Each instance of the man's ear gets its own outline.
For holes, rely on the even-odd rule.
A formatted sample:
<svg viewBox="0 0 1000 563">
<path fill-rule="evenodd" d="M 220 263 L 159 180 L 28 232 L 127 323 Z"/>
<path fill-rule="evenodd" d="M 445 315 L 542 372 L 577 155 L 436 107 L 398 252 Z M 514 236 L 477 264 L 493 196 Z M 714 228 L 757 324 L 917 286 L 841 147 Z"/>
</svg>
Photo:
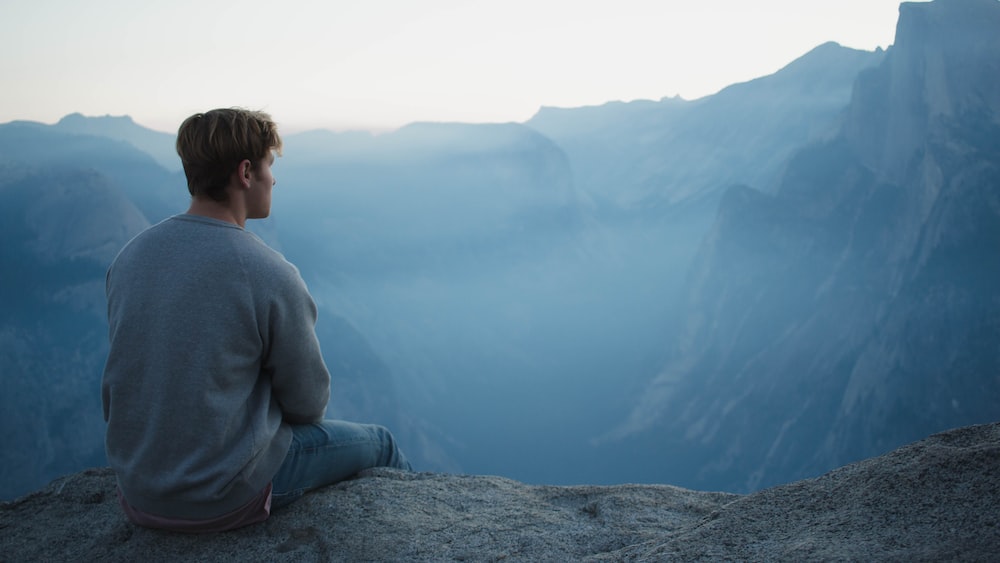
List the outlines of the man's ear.
<svg viewBox="0 0 1000 563">
<path fill-rule="evenodd" d="M 238 164 L 238 175 L 242 185 L 248 189 L 250 186 L 250 177 L 253 167 L 251 160 L 245 159 Z"/>
</svg>

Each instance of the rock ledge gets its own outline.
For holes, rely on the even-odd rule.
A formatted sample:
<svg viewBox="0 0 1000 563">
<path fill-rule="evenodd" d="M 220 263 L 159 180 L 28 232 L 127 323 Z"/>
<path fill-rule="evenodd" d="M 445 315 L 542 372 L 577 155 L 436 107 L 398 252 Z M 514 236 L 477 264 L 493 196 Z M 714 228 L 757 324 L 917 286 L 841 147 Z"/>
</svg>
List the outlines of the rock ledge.
<svg viewBox="0 0 1000 563">
<path fill-rule="evenodd" d="M 699 560 L 990 560 L 1000 549 L 1000 423 L 962 428 L 935 435 L 885 455 L 838 469 L 820 477 L 779 486 L 746 496 L 695 491 L 664 485 L 572 486 L 532 486 L 493 476 L 468 476 L 375 470 L 308 496 L 258 525 L 225 534 L 192 536 L 147 530 L 130 525 L 118 509 L 111 470 L 94 469 L 62 478 L 39 491 L 0 506 L 0 559 L 14 561 L 45 560 L 354 561 L 504 560 L 519 561 L 578 560 L 678 561 Z"/>
</svg>

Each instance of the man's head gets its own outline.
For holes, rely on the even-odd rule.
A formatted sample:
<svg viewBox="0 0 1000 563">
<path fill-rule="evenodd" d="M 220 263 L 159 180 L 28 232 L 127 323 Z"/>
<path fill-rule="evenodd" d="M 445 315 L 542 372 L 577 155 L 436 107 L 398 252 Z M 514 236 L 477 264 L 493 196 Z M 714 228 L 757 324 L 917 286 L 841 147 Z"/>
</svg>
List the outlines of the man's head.
<svg viewBox="0 0 1000 563">
<path fill-rule="evenodd" d="M 281 155 L 282 143 L 276 125 L 267 113 L 234 108 L 230 109 L 217 109 L 193 115 L 183 122 L 178 131 L 176 148 L 183 165 L 190 193 L 197 197 L 202 196 L 218 202 L 228 201 L 227 189 L 233 174 L 237 172 L 241 162 L 249 160 L 254 169 L 270 162 L 272 150 Z"/>
</svg>

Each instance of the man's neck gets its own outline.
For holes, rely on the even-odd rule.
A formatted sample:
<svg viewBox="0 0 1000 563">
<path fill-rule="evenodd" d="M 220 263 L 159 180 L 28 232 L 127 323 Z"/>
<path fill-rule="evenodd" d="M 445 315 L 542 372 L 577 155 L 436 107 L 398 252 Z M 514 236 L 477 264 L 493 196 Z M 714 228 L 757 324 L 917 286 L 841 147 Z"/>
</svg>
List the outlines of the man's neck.
<svg viewBox="0 0 1000 563">
<path fill-rule="evenodd" d="M 241 215 L 229 202 L 219 202 L 207 198 L 193 197 L 187 213 L 190 214 L 208 217 L 235 224 L 241 227 L 245 227 L 246 218 L 245 214 Z"/>
</svg>

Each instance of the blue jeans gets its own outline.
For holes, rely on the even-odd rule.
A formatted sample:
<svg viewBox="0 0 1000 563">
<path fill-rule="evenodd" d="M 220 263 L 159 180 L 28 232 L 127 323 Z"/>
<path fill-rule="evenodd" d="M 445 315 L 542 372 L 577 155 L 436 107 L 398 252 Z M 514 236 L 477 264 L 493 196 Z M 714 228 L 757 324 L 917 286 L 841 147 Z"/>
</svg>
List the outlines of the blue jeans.
<svg viewBox="0 0 1000 563">
<path fill-rule="evenodd" d="M 361 424 L 337 420 L 324 420 L 318 423 L 303 425 L 292 425 L 293 436 L 291 445 L 284 461 L 272 481 L 272 508 L 278 508 L 291 503 L 309 491 L 350 478 L 362 470 L 374 467 L 391 467 L 412 471 L 410 464 L 399 450 L 390 432 L 382 426 Z"/>
</svg>

